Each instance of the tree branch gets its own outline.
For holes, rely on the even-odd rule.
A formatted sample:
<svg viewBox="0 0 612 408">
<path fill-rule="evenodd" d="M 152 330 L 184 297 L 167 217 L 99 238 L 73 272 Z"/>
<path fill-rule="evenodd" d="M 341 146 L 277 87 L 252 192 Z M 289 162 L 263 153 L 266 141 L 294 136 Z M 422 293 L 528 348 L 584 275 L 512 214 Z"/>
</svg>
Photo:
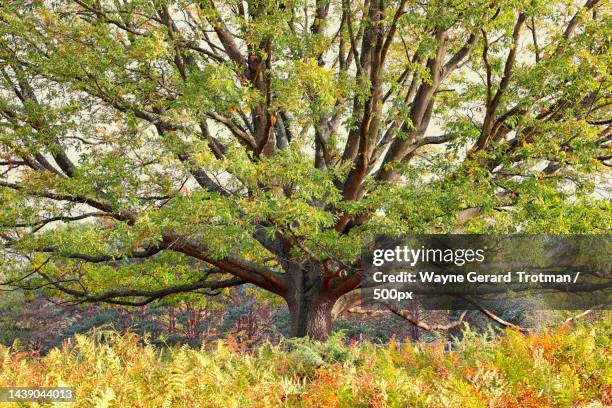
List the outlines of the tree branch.
<svg viewBox="0 0 612 408">
<path fill-rule="evenodd" d="M 189 284 L 179 285 L 156 290 L 140 290 L 130 289 L 110 291 L 95 295 L 68 287 L 41 272 L 37 272 L 55 288 L 60 291 L 79 299 L 79 303 L 92 302 L 102 302 L 111 304 L 135 306 L 142 306 L 171 295 L 181 293 L 197 291 L 199 289 L 223 289 L 244 284 L 246 282 L 237 277 L 221 281 L 207 281 L 205 278 Z M 118 298 L 135 298 L 146 298 L 141 301 L 118 300 Z"/>
<path fill-rule="evenodd" d="M 463 297 L 475 306 L 485 315 L 496 322 L 504 326 L 518 330 L 522 332 L 528 332 L 529 330 L 525 328 L 519 326 L 505 320 L 495 314 L 490 310 L 486 308 L 470 296 Z"/>
<path fill-rule="evenodd" d="M 397 309 L 391 306 L 385 304 L 394 314 L 404 319 L 419 328 L 428 331 L 433 331 L 448 330 L 456 327 L 462 324 L 466 315 L 467 315 L 467 310 L 463 311 L 458 320 L 447 324 L 439 325 L 430 325 L 425 322 L 416 319 L 407 312 L 403 310 Z"/>
</svg>

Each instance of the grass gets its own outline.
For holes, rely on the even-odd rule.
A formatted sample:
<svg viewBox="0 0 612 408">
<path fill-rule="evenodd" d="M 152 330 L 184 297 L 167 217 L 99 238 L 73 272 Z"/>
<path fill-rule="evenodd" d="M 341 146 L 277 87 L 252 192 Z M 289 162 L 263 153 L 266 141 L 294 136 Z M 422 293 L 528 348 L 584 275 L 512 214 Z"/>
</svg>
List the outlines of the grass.
<svg viewBox="0 0 612 408">
<path fill-rule="evenodd" d="M 155 347 L 142 338 L 130 333 L 98 332 L 88 336 L 80 335 L 42 357 L 19 351 L 18 347 L 0 347 L 0 386 L 71 386 L 77 388 L 77 403 L 56 405 L 82 407 L 257 407 L 293 406 L 302 407 L 516 407 L 578 406 L 603 407 L 612 405 L 612 371 L 610 363 L 612 324 L 608 318 L 590 324 L 526 336 L 510 330 L 496 339 L 467 330 L 463 339 L 454 343 L 452 351 L 445 351 L 445 344 L 399 344 L 393 341 L 385 346 L 367 344 L 346 345 L 340 335 L 323 344 L 302 339 L 287 340 L 277 346 L 265 344 L 248 353 L 238 351 L 238 346 L 230 341 L 219 342 L 207 350 L 185 347 Z M 31 402 L 29 406 L 43 406 Z"/>
</svg>

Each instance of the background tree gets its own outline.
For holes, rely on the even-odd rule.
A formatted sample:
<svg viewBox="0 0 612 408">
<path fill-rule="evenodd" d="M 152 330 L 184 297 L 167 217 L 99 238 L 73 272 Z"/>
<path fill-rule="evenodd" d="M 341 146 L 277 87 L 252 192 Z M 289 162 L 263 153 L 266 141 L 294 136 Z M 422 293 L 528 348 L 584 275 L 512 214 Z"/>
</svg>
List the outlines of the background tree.
<svg viewBox="0 0 612 408">
<path fill-rule="evenodd" d="M 333 307 L 341 296 L 360 288 L 359 253 L 372 246 L 375 234 L 465 231 L 593 232 L 610 230 L 610 206 L 596 197 L 610 157 L 610 4 L 597 0 L 583 2 L 530 0 L 497 1 L 433 0 L 298 0 L 214 1 L 87 0 L 7 1 L 0 6 L 0 231 L 6 284 L 67 294 L 79 301 L 139 305 L 184 292 L 213 294 L 235 285 L 252 284 L 284 299 L 289 307 L 293 335 L 324 339 L 331 330 Z"/>
</svg>

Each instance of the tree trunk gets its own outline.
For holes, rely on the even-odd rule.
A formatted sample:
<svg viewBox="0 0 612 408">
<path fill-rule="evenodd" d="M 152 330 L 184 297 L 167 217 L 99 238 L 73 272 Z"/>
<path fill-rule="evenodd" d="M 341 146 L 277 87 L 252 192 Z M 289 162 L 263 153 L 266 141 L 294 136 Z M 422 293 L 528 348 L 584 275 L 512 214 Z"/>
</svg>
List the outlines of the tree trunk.
<svg viewBox="0 0 612 408">
<path fill-rule="evenodd" d="M 307 336 L 312 339 L 323 341 L 330 335 L 333 326 L 332 321 L 332 309 L 335 302 L 333 300 L 312 298 L 313 297 L 303 296 L 300 299 L 288 301 L 291 328 L 290 337 L 303 337 Z"/>
<path fill-rule="evenodd" d="M 290 279 L 290 289 L 285 297 L 289 310 L 291 330 L 290 337 L 309 337 L 316 340 L 325 340 L 331 333 L 333 324 L 332 309 L 338 297 L 331 296 L 322 281 L 323 273 L 319 265 L 309 264 L 287 269 Z"/>
</svg>

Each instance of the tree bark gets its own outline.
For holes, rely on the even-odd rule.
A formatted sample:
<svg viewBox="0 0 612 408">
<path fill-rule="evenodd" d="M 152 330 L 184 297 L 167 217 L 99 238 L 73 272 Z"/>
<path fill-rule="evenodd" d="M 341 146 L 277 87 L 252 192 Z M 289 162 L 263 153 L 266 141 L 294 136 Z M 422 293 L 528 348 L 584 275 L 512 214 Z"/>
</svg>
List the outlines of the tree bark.
<svg viewBox="0 0 612 408">
<path fill-rule="evenodd" d="M 323 274 L 320 265 L 313 264 L 299 266 L 295 265 L 287 271 L 290 278 L 290 288 L 285 297 L 289 311 L 291 329 L 290 333 L 291 337 L 303 337 L 307 336 L 315 340 L 325 340 L 331 333 L 333 326 L 332 310 L 337 298 L 331 294 L 324 284 Z"/>
<path fill-rule="evenodd" d="M 303 297 L 298 300 L 288 301 L 291 329 L 290 333 L 291 337 L 308 337 L 312 339 L 322 341 L 326 340 L 331 333 L 333 327 L 332 310 L 335 301 L 318 299 L 307 297 Z"/>
</svg>

